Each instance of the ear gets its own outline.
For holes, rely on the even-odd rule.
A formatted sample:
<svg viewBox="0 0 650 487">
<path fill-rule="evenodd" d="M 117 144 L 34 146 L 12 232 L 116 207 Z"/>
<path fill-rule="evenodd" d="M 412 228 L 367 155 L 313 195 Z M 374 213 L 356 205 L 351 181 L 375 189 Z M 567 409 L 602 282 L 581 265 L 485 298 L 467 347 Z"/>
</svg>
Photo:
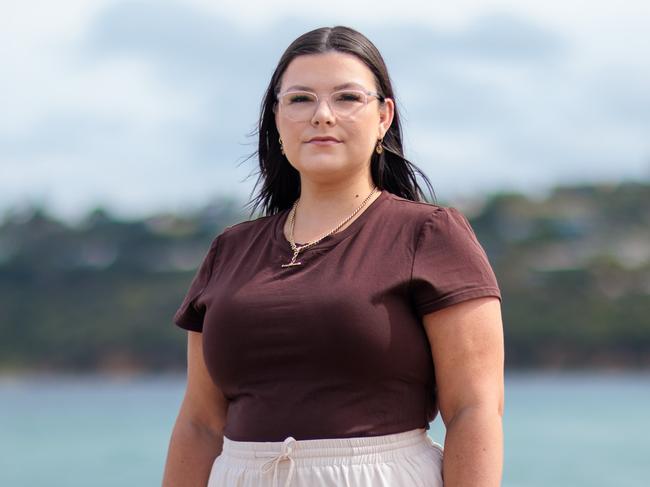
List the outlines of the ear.
<svg viewBox="0 0 650 487">
<path fill-rule="evenodd" d="M 384 102 L 381 106 L 379 113 L 380 117 L 380 121 L 378 130 L 379 132 L 378 137 L 382 138 L 389 129 L 392 123 L 394 116 L 394 111 L 395 107 L 394 102 L 391 98 L 385 98 Z"/>
</svg>

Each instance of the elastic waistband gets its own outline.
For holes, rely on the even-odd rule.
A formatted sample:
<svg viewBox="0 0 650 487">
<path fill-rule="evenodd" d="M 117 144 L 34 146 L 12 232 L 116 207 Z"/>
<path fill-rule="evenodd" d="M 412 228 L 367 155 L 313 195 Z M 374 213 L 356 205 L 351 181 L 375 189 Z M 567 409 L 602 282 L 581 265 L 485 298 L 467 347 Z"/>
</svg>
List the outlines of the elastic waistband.
<svg viewBox="0 0 650 487">
<path fill-rule="evenodd" d="M 429 438 L 424 427 L 399 433 L 367 437 L 297 440 L 292 437 L 287 437 L 284 441 L 268 442 L 234 441 L 224 436 L 222 455 L 230 464 L 253 467 L 258 466 L 272 458 L 284 457 L 288 450 L 292 459 L 299 465 L 312 465 L 317 466 L 337 464 L 352 464 L 384 462 L 410 455 L 411 456 L 431 449 L 432 445 L 442 451 L 442 447 Z"/>
</svg>

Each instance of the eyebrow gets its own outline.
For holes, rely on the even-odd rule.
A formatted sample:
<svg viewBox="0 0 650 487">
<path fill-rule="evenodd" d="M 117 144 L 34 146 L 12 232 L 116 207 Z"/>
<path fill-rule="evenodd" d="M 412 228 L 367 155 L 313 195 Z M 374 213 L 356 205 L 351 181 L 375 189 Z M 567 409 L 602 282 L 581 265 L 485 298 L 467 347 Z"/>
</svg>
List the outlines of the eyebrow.
<svg viewBox="0 0 650 487">
<path fill-rule="evenodd" d="M 339 90 L 348 88 L 353 87 L 359 87 L 365 89 L 360 83 L 352 82 L 347 82 L 333 87 L 334 90 Z M 287 91 L 295 90 L 308 91 L 316 91 L 312 88 L 307 86 L 299 85 L 294 85 L 284 90 Z"/>
</svg>

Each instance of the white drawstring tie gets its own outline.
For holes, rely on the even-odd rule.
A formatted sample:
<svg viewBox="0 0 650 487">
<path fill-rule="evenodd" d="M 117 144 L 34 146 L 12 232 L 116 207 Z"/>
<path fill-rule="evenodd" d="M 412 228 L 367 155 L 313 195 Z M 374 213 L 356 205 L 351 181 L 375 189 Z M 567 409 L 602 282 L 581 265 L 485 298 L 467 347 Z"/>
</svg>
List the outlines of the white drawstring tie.
<svg viewBox="0 0 650 487">
<path fill-rule="evenodd" d="M 295 466 L 295 462 L 291 455 L 293 451 L 293 446 L 297 440 L 290 436 L 284 440 L 281 452 L 270 459 L 262 465 L 261 469 L 263 473 L 267 473 L 273 470 L 273 480 L 272 487 L 278 487 L 278 466 L 281 461 L 285 460 L 289 460 L 290 464 L 289 470 L 284 487 L 289 487 L 290 483 L 292 479 Z"/>
</svg>

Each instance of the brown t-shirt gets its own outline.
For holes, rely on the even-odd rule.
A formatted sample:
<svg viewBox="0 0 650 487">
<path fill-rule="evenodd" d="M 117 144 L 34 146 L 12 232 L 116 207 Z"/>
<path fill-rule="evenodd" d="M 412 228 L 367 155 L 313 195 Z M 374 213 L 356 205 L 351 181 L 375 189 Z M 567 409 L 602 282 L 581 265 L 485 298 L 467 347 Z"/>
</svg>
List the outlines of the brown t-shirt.
<svg viewBox="0 0 650 487">
<path fill-rule="evenodd" d="M 488 258 L 464 215 L 455 208 L 408 200 L 383 190 L 350 225 L 298 254 L 302 265 L 283 268 L 293 255 L 283 230 L 289 210 L 232 225 L 215 237 L 174 318 L 175 324 L 187 330 L 202 331 L 204 359 L 209 373 L 229 401 L 224 436 L 237 441 L 281 441 L 288 436 L 307 439 L 384 435 L 419 428 L 427 428 L 437 414 L 435 379 L 430 347 L 421 316 L 461 301 L 481 296 L 502 297 Z"/>
</svg>

